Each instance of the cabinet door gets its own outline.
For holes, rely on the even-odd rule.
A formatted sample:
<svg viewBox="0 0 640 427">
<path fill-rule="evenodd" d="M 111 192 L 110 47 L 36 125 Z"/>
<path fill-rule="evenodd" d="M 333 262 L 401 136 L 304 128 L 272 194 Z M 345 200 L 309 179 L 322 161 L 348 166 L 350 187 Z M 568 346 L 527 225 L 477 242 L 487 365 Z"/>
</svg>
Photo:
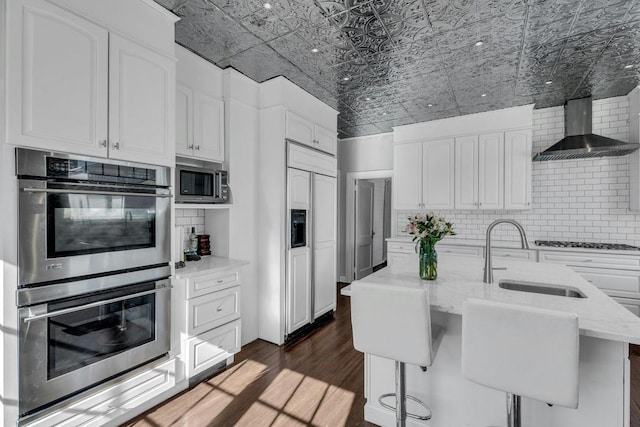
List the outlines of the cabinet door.
<svg viewBox="0 0 640 427">
<path fill-rule="evenodd" d="M 101 156 L 106 156 L 108 88 L 108 35 L 107 31 L 57 7 L 41 1 L 7 2 L 9 35 L 8 56 L 12 59 L 8 61 L 7 108 L 7 141 L 13 144 L 73 153 Z"/>
<path fill-rule="evenodd" d="M 317 150 L 318 149 L 334 155 L 336 154 L 336 133 L 314 124 L 314 138 Z"/>
<path fill-rule="evenodd" d="M 478 207 L 481 209 L 504 209 L 504 133 L 500 133 L 484 134 L 479 136 L 478 153 Z"/>
<path fill-rule="evenodd" d="M 220 162 L 224 162 L 224 103 L 220 100 L 196 91 L 194 94 L 194 155 L 200 158 L 213 161 Z"/>
<path fill-rule="evenodd" d="M 109 155 L 113 158 L 154 164 L 175 165 L 175 65 L 174 61 L 142 47 L 124 38 L 110 34 L 109 89 L 109 140 L 110 146 Z"/>
<path fill-rule="evenodd" d="M 286 114 L 286 122 L 285 137 L 288 139 L 311 146 L 316 146 L 313 142 L 314 138 L 314 124 L 311 122 L 291 112 L 287 111 Z"/>
<path fill-rule="evenodd" d="M 299 328 L 311 322 L 311 286 L 310 263 L 310 249 L 306 247 L 288 250 L 288 274 L 286 290 L 286 333 L 290 334 Z"/>
<path fill-rule="evenodd" d="M 423 208 L 422 201 L 422 142 L 417 143 L 399 144 L 393 146 L 393 178 L 392 182 L 393 188 L 393 209 L 412 209 L 414 210 Z"/>
<path fill-rule="evenodd" d="M 176 155 L 193 155 L 193 113 L 192 109 L 193 103 L 193 91 L 188 87 L 177 83 L 176 88 Z"/>
<path fill-rule="evenodd" d="M 425 142 L 423 145 L 423 180 L 422 184 L 423 194 L 423 201 L 425 209 L 454 209 L 454 138 L 441 140 Z"/>
<path fill-rule="evenodd" d="M 504 150 L 505 156 L 504 163 L 505 167 L 504 192 L 504 205 L 505 209 L 531 209 L 531 183 L 532 155 L 531 130 L 505 132 L 505 145 Z"/>
<path fill-rule="evenodd" d="M 478 136 L 469 136 L 467 137 L 460 137 L 455 139 L 455 209 L 477 209 L 478 205 Z"/>
<path fill-rule="evenodd" d="M 640 317 L 640 299 L 618 298 L 613 298 L 614 300 L 630 311 L 635 315 L 639 317 Z"/>
<path fill-rule="evenodd" d="M 315 175 L 313 183 L 313 209 L 312 222 L 313 232 L 312 236 L 313 250 L 313 306 L 314 318 L 334 309 L 336 305 L 336 291 L 337 287 L 336 274 L 336 229 L 337 213 L 336 209 L 337 195 L 337 178 L 320 175 Z"/>
<path fill-rule="evenodd" d="M 311 176 L 309 172 L 298 170 L 299 169 L 288 168 L 288 205 L 289 209 L 297 209 L 308 210 L 310 207 L 310 194 L 311 190 L 310 183 Z"/>
</svg>

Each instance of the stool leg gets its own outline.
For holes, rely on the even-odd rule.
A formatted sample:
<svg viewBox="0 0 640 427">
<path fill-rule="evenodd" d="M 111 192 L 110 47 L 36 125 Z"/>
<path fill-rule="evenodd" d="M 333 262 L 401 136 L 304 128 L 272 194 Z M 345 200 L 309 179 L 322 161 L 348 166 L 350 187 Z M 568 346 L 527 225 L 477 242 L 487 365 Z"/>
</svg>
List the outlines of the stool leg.
<svg viewBox="0 0 640 427">
<path fill-rule="evenodd" d="M 511 393 L 507 393 L 507 427 L 521 427 L 520 396 Z"/>
<path fill-rule="evenodd" d="M 406 395 L 405 372 L 405 363 L 397 361 L 395 361 L 396 403 L 396 427 L 405 427 L 407 415 L 406 410 Z"/>
</svg>

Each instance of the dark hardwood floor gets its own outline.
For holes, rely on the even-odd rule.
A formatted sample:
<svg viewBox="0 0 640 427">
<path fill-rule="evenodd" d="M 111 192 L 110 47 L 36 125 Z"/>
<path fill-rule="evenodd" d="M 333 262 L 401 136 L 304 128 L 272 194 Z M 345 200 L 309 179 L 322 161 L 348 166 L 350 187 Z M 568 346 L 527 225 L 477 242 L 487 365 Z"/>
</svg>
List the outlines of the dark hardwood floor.
<svg viewBox="0 0 640 427">
<path fill-rule="evenodd" d="M 335 319 L 316 331 L 292 344 L 281 347 L 259 340 L 246 345 L 235 357 L 235 363 L 219 374 L 178 395 L 125 425 L 129 427 L 158 426 L 332 426 L 373 426 L 363 421 L 364 391 L 364 370 L 362 354 L 353 349 L 351 333 L 349 297 L 339 296 Z M 631 427 L 640 427 L 640 346 L 630 346 L 631 368 Z"/>
<path fill-rule="evenodd" d="M 364 391 L 364 366 L 363 355 L 353 349 L 351 334 L 349 298 L 339 295 L 335 319 L 297 342 L 281 347 L 259 340 L 246 345 L 235 357 L 235 362 L 223 372 L 178 395 L 127 424 L 127 426 L 288 426 L 368 426 L 373 425 L 363 421 Z"/>
</svg>

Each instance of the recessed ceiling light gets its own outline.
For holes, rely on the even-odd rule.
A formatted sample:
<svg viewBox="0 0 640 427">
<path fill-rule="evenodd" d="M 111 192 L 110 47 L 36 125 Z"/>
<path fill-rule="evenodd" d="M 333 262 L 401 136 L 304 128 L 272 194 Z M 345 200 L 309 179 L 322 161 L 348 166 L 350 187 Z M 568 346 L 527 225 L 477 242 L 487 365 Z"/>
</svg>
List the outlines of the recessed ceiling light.
<svg viewBox="0 0 640 427">
<path fill-rule="evenodd" d="M 266 1 L 263 5 L 264 8 L 267 9 L 271 9 L 272 7 L 271 3 L 267 2 Z"/>
<path fill-rule="evenodd" d="M 313 48 L 312 47 L 311 52 L 316 53 L 320 50 L 317 48 Z"/>
<path fill-rule="evenodd" d="M 632 64 L 627 64 L 629 65 L 625 65 L 624 68 L 627 69 L 633 68 L 635 66 Z"/>
<path fill-rule="evenodd" d="M 342 81 L 343 79 L 343 81 L 347 81 L 351 79 L 348 77 L 343 77 Z"/>
<path fill-rule="evenodd" d="M 549 80 L 544 83 L 547 85 L 549 85 L 553 83 L 551 80 Z"/>
<path fill-rule="evenodd" d="M 385 116 L 387 115 L 387 112 L 383 112 L 382 115 Z"/>
<path fill-rule="evenodd" d="M 481 94 L 481 97 L 486 97 L 487 95 L 488 94 L 485 93 Z"/>
<path fill-rule="evenodd" d="M 372 99 L 370 97 L 366 97 L 365 99 L 366 101 L 370 101 Z"/>
<path fill-rule="evenodd" d="M 426 105 L 429 107 L 433 107 L 433 104 L 430 103 Z"/>
<path fill-rule="evenodd" d="M 476 47 L 479 47 L 483 45 L 485 43 L 481 40 L 478 40 L 475 44 Z"/>
</svg>

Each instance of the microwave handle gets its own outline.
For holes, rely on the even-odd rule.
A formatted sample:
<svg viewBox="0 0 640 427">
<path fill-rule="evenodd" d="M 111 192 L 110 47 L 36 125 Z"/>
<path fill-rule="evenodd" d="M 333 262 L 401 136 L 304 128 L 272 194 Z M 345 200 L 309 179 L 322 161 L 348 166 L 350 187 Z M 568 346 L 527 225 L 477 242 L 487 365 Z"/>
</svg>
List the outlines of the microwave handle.
<svg viewBox="0 0 640 427">
<path fill-rule="evenodd" d="M 24 318 L 23 322 L 28 323 L 32 321 L 75 312 L 90 308 L 112 303 L 119 302 L 128 299 L 147 295 L 163 291 L 169 290 L 174 286 L 165 286 L 148 291 L 131 294 L 111 299 L 98 301 L 80 306 L 59 310 L 54 312 L 44 313 L 39 315 L 35 315 Z"/>
<path fill-rule="evenodd" d="M 222 174 L 220 173 L 216 173 L 216 192 L 215 197 L 217 198 L 221 198 L 222 196 Z"/>
<path fill-rule="evenodd" d="M 22 190 L 26 192 L 41 193 L 50 193 L 73 194 L 105 195 L 122 196 L 150 197 L 161 198 L 171 198 L 173 194 L 140 193 L 130 192 L 120 192 L 102 191 L 80 190 L 73 190 L 41 188 L 26 187 Z"/>
</svg>

